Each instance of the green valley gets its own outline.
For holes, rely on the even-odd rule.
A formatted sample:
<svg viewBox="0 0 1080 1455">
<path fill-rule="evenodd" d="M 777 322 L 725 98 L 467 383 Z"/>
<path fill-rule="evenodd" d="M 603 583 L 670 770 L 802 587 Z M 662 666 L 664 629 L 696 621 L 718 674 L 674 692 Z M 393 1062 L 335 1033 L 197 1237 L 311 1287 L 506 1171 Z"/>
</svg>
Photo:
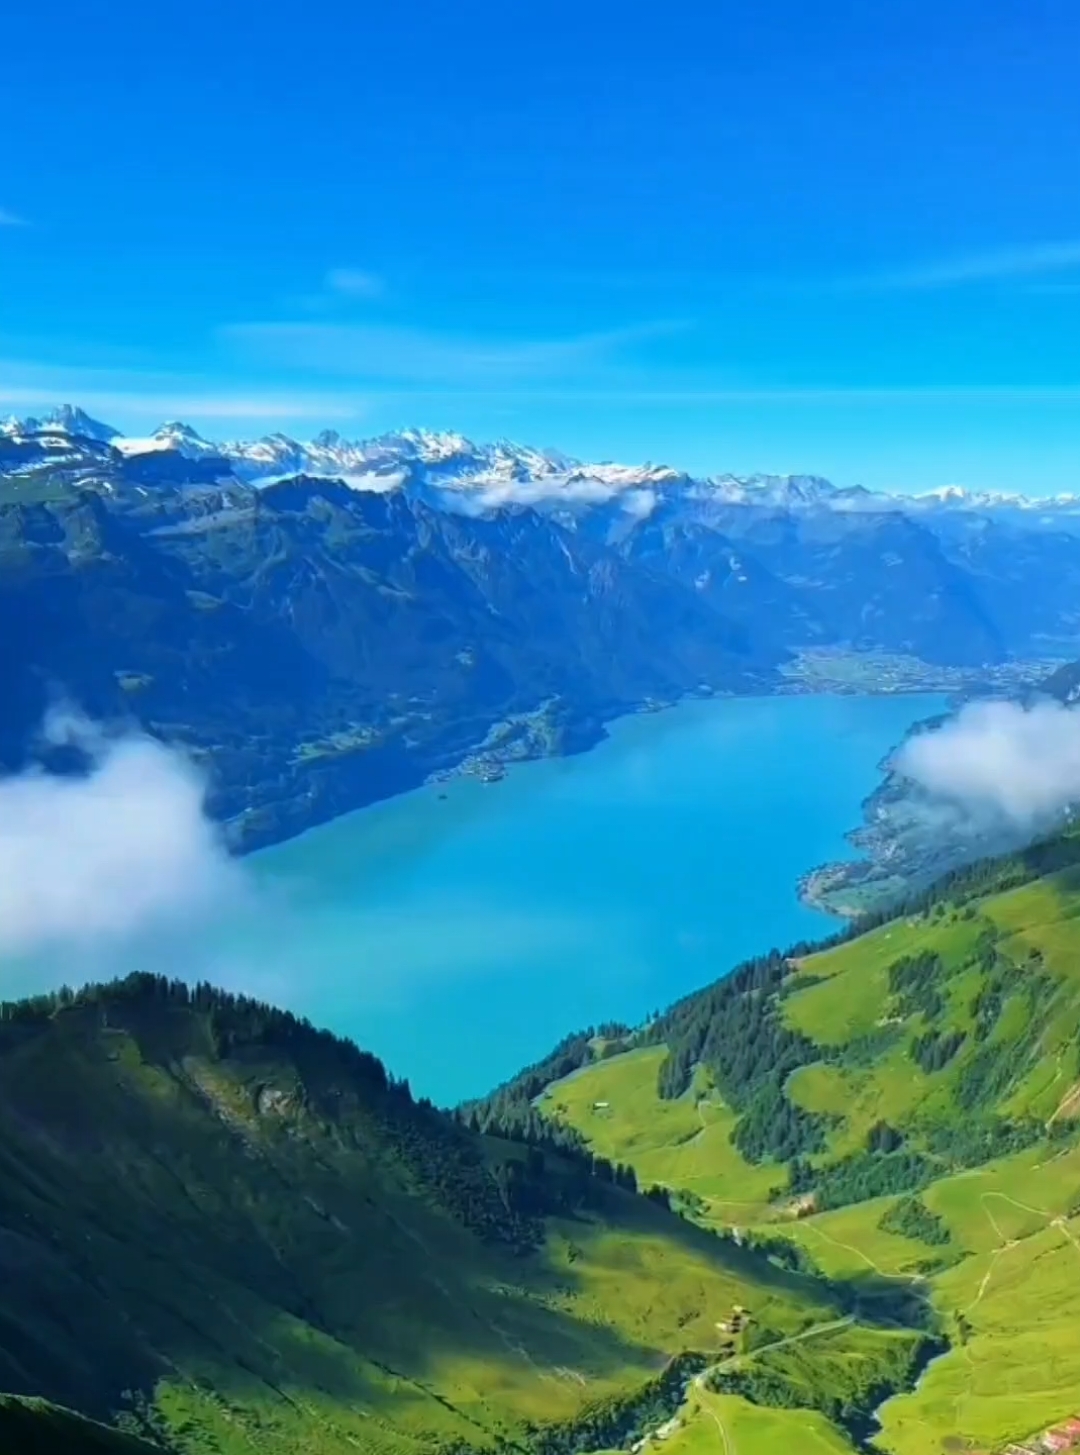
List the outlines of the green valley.
<svg viewBox="0 0 1080 1455">
<path fill-rule="evenodd" d="M 0 53 L 0 1171 L 0 1455 L 1080 1455 L 1080 291 L 1080 0 L 619 4 L 47 3 L 5 10 Z"/>
<path fill-rule="evenodd" d="M 1073 1413 L 1080 1376 L 1071 1309 L 1080 1240 L 1080 836 L 1067 836 L 957 873 L 880 924 L 749 962 L 635 1030 L 615 1023 L 573 1036 L 489 1097 L 448 1114 L 417 1098 L 370 1053 L 256 1001 L 147 974 L 0 1007 L 0 1388 L 53 1401 L 178 1455 L 516 1452 L 561 1455 L 662 1443 L 673 1451 L 797 1449 L 911 1455 L 997 1450 Z"/>
<path fill-rule="evenodd" d="M 1080 840 L 1069 836 L 952 875 L 893 918 L 822 948 L 804 947 L 751 962 L 613 1046 L 600 1041 L 572 1072 L 538 1091 L 535 1110 L 609 1159 L 632 1164 L 642 1184 L 656 1184 L 686 1219 L 844 1290 L 893 1288 L 897 1324 L 942 1340 L 916 1379 L 884 1379 L 876 1420 L 864 1426 L 843 1416 L 843 1388 L 867 1343 L 866 1329 L 837 1332 L 842 1358 L 815 1341 L 781 1357 L 745 1353 L 688 1406 L 671 1450 L 716 1448 L 717 1420 L 725 1427 L 720 1448 L 742 1452 L 778 1447 L 782 1431 L 813 1449 L 873 1448 L 894 1455 L 999 1450 L 1072 1415 L 1080 1386 L 1072 1301 L 1080 1267 Z M 513 1084 L 495 1098 L 505 1117 Z"/>
</svg>

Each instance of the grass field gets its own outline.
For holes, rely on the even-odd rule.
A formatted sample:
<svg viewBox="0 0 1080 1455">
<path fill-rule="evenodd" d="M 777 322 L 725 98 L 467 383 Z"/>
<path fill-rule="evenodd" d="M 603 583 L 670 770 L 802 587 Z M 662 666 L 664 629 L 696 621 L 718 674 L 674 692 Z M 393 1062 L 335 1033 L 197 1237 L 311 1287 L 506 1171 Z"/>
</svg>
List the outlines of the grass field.
<svg viewBox="0 0 1080 1455">
<path fill-rule="evenodd" d="M 979 921 L 954 918 L 940 920 L 921 917 L 915 920 L 895 921 L 839 947 L 801 960 L 798 972 L 808 977 L 828 977 L 823 983 L 810 985 L 790 998 L 785 1007 L 785 1021 L 823 1046 L 842 1046 L 857 1037 L 867 1035 L 879 1025 L 889 1003 L 888 976 L 889 966 L 900 957 L 925 950 L 937 951 L 948 965 L 958 965 L 973 951 L 980 933 Z"/>
<path fill-rule="evenodd" d="M 659 1447 L 673 1455 L 853 1455 L 855 1448 L 823 1415 L 811 1410 L 789 1410 L 758 1406 L 738 1396 L 720 1395 L 696 1389 L 682 1414 L 682 1425 Z"/>
<path fill-rule="evenodd" d="M 981 1449 L 996 1449 L 1069 1415 L 1080 1405 L 1080 1342 L 1076 1334 L 1075 1295 L 1080 1286 L 1080 1243 L 1077 1239 L 1078 1223 L 1048 1224 L 1013 1244 L 1007 1238 L 992 1251 L 975 1256 L 934 1279 L 934 1303 L 962 1315 L 969 1329 L 964 1340 L 929 1368 L 916 1391 L 888 1402 L 881 1410 L 883 1447 L 897 1455 L 922 1455 L 945 1448 L 945 1437 L 961 1438 Z"/>
<path fill-rule="evenodd" d="M 937 1455 L 949 1437 L 971 1441 L 970 1448 L 991 1451 L 1071 1414 L 1080 1403 L 1080 1340 L 1076 1336 L 1075 1295 L 1080 1289 L 1080 1221 L 1066 1215 L 1080 1203 L 1080 1148 L 1049 1155 L 1041 1147 L 940 1181 L 923 1193 L 923 1200 L 950 1228 L 955 1265 L 931 1276 L 924 1286 L 953 1342 L 953 1349 L 930 1366 L 915 1392 L 894 1398 L 882 1408 L 881 1448 L 899 1455 Z M 880 1199 L 799 1221 L 787 1230 L 832 1277 L 849 1277 L 869 1267 L 885 1274 L 910 1277 L 915 1261 L 945 1251 L 882 1231 L 877 1224 L 891 1199 Z"/>
<path fill-rule="evenodd" d="M 929 1079 L 911 1061 L 906 1044 L 900 1043 L 878 1060 L 872 1068 L 850 1068 L 821 1063 L 799 1068 L 787 1082 L 787 1094 L 796 1105 L 840 1119 L 839 1124 L 828 1134 L 828 1156 L 836 1158 L 858 1151 L 863 1147 L 869 1129 L 879 1121 L 901 1122 L 915 1110 L 931 1089 Z"/>
<path fill-rule="evenodd" d="M 884 1213 L 897 1199 L 881 1198 L 798 1220 L 785 1226 L 784 1234 L 804 1247 L 824 1273 L 835 1278 L 859 1277 L 869 1270 L 883 1277 L 910 1280 L 917 1277 L 917 1264 L 942 1253 L 942 1249 L 880 1229 L 879 1223 Z"/>
<path fill-rule="evenodd" d="M 521 1145 L 471 1137 L 404 1098 L 371 1090 L 352 1059 L 338 1064 L 312 1031 L 292 1031 L 287 1048 L 261 1040 L 236 1057 L 218 1052 L 207 1014 L 161 988 L 108 1000 L 106 1016 L 77 1004 L 49 1015 L 34 1036 L 0 1022 L 0 1197 L 7 1226 L 32 1231 L 50 1251 L 6 1270 L 0 1334 L 0 1374 L 17 1389 L 31 1357 L 45 1373 L 37 1381 L 57 1398 L 95 1410 L 150 1409 L 177 1449 L 199 1455 L 332 1455 L 358 1448 L 375 1455 L 424 1455 L 452 1440 L 482 1451 L 503 1437 L 522 1442 L 527 1426 L 571 1421 L 594 1402 L 633 1396 L 678 1353 L 721 1353 L 720 1325 L 740 1304 L 770 1327 L 793 1333 L 838 1313 L 830 1289 L 598 1179 L 566 1203 L 544 1201 L 543 1241 L 506 1239 L 501 1185 L 478 1170 L 525 1154 Z M 554 1190 L 572 1180 L 572 1165 L 548 1153 L 542 1187 Z M 334 1096 L 335 1112 L 315 1111 L 319 1095 Z M 78 1386 L 88 1368 L 104 1387 Z"/>
<path fill-rule="evenodd" d="M 641 1180 L 694 1191 L 704 1198 L 704 1221 L 742 1226 L 797 1242 L 827 1276 L 840 1281 L 874 1276 L 920 1289 L 953 1342 L 949 1352 L 933 1361 L 914 1392 L 894 1396 L 883 1408 L 879 1447 L 892 1455 L 936 1455 L 947 1450 L 995 1451 L 1072 1413 L 1080 1403 L 1080 1348 L 1073 1297 L 1080 1288 L 1080 1152 L 1073 1139 L 1041 1143 L 1003 1159 L 942 1176 L 921 1193 L 922 1202 L 948 1228 L 949 1240 L 932 1245 L 881 1227 L 881 1219 L 898 1197 L 883 1197 L 792 1221 L 768 1200 L 784 1169 L 748 1165 L 729 1140 L 735 1120 L 699 1067 L 690 1091 L 675 1101 L 660 1101 L 654 1088 L 664 1049 L 652 1047 L 603 1061 L 549 1089 L 544 1108 L 578 1128 L 601 1154 L 634 1165 Z M 870 1129 L 883 1120 L 902 1129 L 909 1147 L 924 1146 L 927 1125 L 965 1125 L 964 1080 L 978 1057 L 998 1059 L 978 1114 L 1056 1122 L 1080 1111 L 1080 884 L 1073 870 L 998 895 L 965 912 L 949 906 L 883 926 L 866 936 L 801 961 L 796 974 L 807 981 L 782 1000 L 784 1022 L 823 1046 L 823 1061 L 798 1068 L 787 1080 L 784 1094 L 795 1104 L 828 1120 L 827 1150 L 815 1164 L 862 1153 Z M 673 1452 L 848 1451 L 852 1446 L 823 1416 L 755 1406 L 740 1398 L 697 1393 L 664 1448 Z M 941 1068 L 926 1072 L 912 1061 L 911 1042 L 931 1024 L 919 1010 L 899 1019 L 888 979 L 893 962 L 927 950 L 940 956 L 943 973 L 933 1026 L 965 1036 L 959 1053 Z M 989 931 L 997 931 L 995 964 L 1012 976 L 991 1029 L 978 1032 L 975 1007 L 987 974 L 975 953 Z M 798 1358 L 824 1378 L 823 1351 L 808 1348 Z"/>
<path fill-rule="evenodd" d="M 552 1086 L 539 1102 L 545 1113 L 579 1129 L 596 1152 L 614 1161 L 632 1164 L 642 1185 L 656 1184 L 689 1191 L 704 1200 L 710 1218 L 724 1224 L 755 1222 L 760 1217 L 778 1180 L 777 1169 L 750 1165 L 729 1141 L 736 1118 L 699 1072 L 689 1092 L 674 1101 L 661 1100 L 656 1091 L 657 1071 L 666 1054 L 665 1047 L 647 1047 L 599 1062 Z"/>
</svg>

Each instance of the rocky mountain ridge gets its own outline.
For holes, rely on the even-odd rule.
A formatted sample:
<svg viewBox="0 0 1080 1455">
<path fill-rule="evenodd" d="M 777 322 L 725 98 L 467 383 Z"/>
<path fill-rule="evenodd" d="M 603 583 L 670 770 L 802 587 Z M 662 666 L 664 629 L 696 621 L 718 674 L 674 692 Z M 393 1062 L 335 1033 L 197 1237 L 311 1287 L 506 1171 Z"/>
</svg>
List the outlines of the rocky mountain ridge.
<svg viewBox="0 0 1080 1455">
<path fill-rule="evenodd" d="M 540 449 L 505 439 L 479 444 L 456 432 L 408 428 L 354 441 L 329 428 L 302 442 L 278 431 L 254 440 L 211 441 L 183 421 L 167 421 L 146 436 L 128 436 L 68 403 L 40 416 L 0 420 L 0 439 L 67 456 L 84 448 L 89 460 L 100 458 L 100 445 L 130 460 L 143 456 L 177 453 L 192 461 L 224 462 L 224 469 L 246 483 L 264 484 L 299 474 L 337 478 L 357 489 L 380 491 L 403 487 L 433 491 L 448 506 L 470 510 L 490 510 L 514 504 L 580 509 L 618 499 L 635 518 L 648 513 L 662 500 L 673 497 L 725 505 L 741 504 L 782 510 L 893 511 L 919 516 L 961 513 L 994 516 L 1026 515 L 1032 524 L 1080 516 L 1080 493 L 1042 495 L 971 490 L 953 484 L 920 493 L 872 491 L 860 485 L 841 488 L 813 474 L 716 474 L 700 478 L 668 465 L 581 461 L 555 449 Z"/>
</svg>

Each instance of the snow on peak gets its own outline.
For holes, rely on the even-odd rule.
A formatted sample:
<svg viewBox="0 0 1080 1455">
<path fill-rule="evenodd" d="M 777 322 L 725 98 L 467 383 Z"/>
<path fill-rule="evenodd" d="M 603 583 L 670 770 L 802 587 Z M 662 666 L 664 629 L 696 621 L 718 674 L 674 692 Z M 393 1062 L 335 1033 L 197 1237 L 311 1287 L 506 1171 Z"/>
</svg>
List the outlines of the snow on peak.
<svg viewBox="0 0 1080 1455">
<path fill-rule="evenodd" d="M 79 407 L 68 404 L 62 404 L 37 417 L 18 418 L 10 415 L 0 426 L 0 432 L 7 436 L 24 438 L 39 435 L 58 434 L 73 438 L 89 439 L 102 443 L 110 443 L 120 435 L 116 429 L 93 418 Z"/>
<path fill-rule="evenodd" d="M 713 499 L 733 503 L 755 503 L 785 509 L 828 503 L 841 492 L 830 482 L 820 477 L 807 475 L 781 475 L 759 474 L 744 476 L 724 474 L 707 478 L 703 483 L 708 493 Z"/>
<path fill-rule="evenodd" d="M 30 440 L 51 452 L 79 453 L 86 441 L 109 445 L 124 456 L 173 451 L 194 460 L 224 458 L 236 478 L 257 486 L 297 475 L 337 479 L 356 489 L 381 492 L 403 489 L 442 508 L 479 513 L 510 506 L 531 506 L 571 516 L 594 505 L 608 505 L 641 519 L 663 501 L 688 502 L 707 514 L 747 505 L 774 512 L 902 512 L 913 515 L 944 512 L 990 518 L 1022 511 L 1034 521 L 1080 515 L 1080 495 L 1037 497 L 979 492 L 952 483 L 917 495 L 872 492 L 861 486 L 840 489 L 818 475 L 722 474 L 696 478 L 666 465 L 584 462 L 552 449 L 530 447 L 505 438 L 481 444 L 458 432 L 408 428 L 354 441 L 329 428 L 302 442 L 278 431 L 254 440 L 210 441 L 183 421 L 169 420 L 145 437 L 125 437 L 73 405 L 63 405 L 38 418 L 10 418 L 0 424 L 0 437 Z"/>
<path fill-rule="evenodd" d="M 908 500 L 914 508 L 952 510 L 982 513 L 998 513 L 1018 511 L 1038 513 L 1072 512 L 1080 507 L 1080 494 L 1066 492 L 1050 496 L 1030 496 L 1019 493 L 992 491 L 974 491 L 958 485 L 948 485 L 912 495 Z"/>
<path fill-rule="evenodd" d="M 178 421 L 169 421 L 162 424 L 154 433 L 154 437 L 168 440 L 205 445 L 209 444 L 191 425 Z"/>
<path fill-rule="evenodd" d="M 205 439 L 191 426 L 179 421 L 167 421 L 146 437 L 119 437 L 112 440 L 113 446 L 127 456 L 163 451 L 175 451 L 191 459 L 220 455 L 221 448 Z"/>
<path fill-rule="evenodd" d="M 971 492 L 964 487 L 959 485 L 951 484 L 934 488 L 917 494 L 915 498 L 921 500 L 935 500 L 943 502 L 962 502 L 971 499 Z"/>
</svg>

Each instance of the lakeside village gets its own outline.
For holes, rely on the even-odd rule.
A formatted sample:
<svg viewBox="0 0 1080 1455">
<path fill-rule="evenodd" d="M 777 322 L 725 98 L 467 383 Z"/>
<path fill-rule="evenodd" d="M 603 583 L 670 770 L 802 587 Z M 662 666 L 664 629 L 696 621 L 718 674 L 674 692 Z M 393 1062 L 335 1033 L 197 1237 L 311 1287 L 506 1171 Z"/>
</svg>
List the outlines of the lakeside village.
<svg viewBox="0 0 1080 1455">
<path fill-rule="evenodd" d="M 1022 1443 L 1012 1443 L 1005 1447 L 1004 1455 L 1057 1455 L 1061 1452 L 1080 1450 L 1080 1414 L 1076 1414 L 1056 1425 L 1045 1430 L 1040 1434 L 1032 1436 Z"/>
</svg>

